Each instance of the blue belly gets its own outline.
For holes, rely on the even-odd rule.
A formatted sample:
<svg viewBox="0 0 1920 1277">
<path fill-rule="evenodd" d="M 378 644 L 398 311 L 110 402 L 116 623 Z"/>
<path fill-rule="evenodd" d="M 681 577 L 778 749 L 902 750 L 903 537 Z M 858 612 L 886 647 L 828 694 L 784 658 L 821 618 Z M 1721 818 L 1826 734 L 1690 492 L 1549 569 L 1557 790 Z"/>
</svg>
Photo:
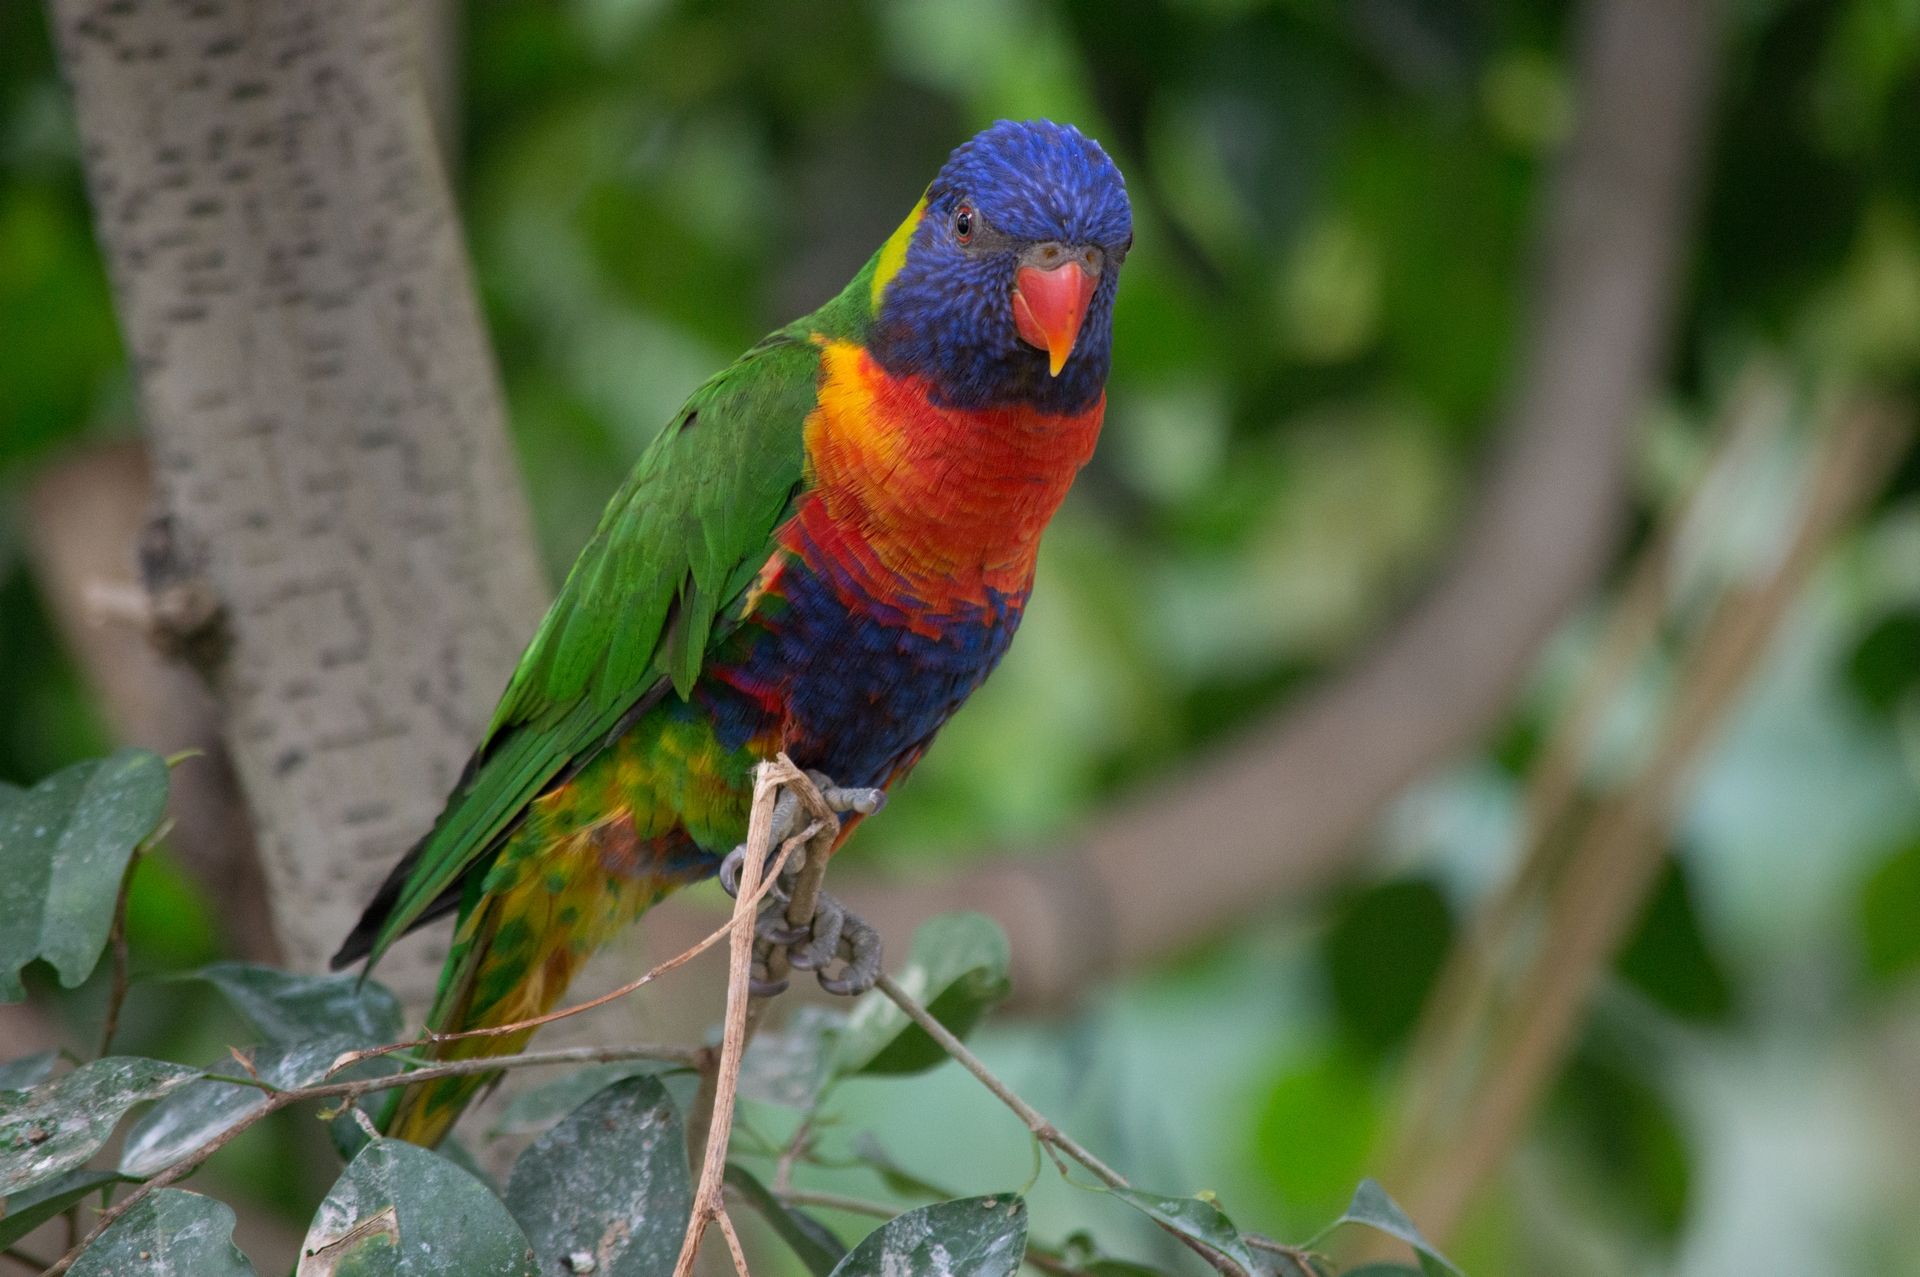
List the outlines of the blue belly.
<svg viewBox="0 0 1920 1277">
<path fill-rule="evenodd" d="M 733 749 L 774 732 L 798 765 L 822 771 L 844 786 L 883 785 L 912 760 L 1003 657 L 1022 615 L 1026 595 L 988 594 L 986 603 L 938 614 L 916 607 L 850 596 L 847 586 L 795 559 L 773 589 L 720 645 L 694 691 L 694 702 L 711 717 L 721 743 Z"/>
</svg>

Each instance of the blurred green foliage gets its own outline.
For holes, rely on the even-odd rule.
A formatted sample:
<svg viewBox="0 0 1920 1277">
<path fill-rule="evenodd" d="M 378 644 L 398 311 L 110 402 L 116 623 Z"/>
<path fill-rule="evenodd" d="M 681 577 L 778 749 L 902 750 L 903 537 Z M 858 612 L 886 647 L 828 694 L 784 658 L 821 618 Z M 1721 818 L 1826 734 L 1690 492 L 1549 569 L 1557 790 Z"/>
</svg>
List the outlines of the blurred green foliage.
<svg viewBox="0 0 1920 1277">
<path fill-rule="evenodd" d="M 1045 114 L 1080 122 L 1127 172 L 1141 227 L 1120 303 L 1108 434 L 1052 535 L 1021 643 L 853 856 L 926 861 L 1054 834 L 1128 784 L 1185 761 L 1349 656 L 1436 565 L 1476 483 L 1525 315 L 1531 229 L 1546 163 L 1574 123 L 1569 4 L 1515 0 L 1260 0 L 783 4 L 768 0 L 487 0 L 467 7 L 457 171 L 481 285 L 548 561 L 562 568 L 633 456 L 688 390 L 763 332 L 830 294 L 897 222 L 950 146 L 995 116 Z M 1479 1272 L 1802 1271 L 1920 1272 L 1920 1187 L 1874 1168 L 1908 1161 L 1912 1029 L 1920 948 L 1920 460 L 1913 459 L 1820 577 L 1680 813 L 1675 856 L 1594 1020 L 1637 1045 L 1582 1046 L 1517 1174 L 1470 1225 L 1462 1259 Z M 1465 906 L 1498 877 L 1512 846 L 1519 782 L 1593 649 L 1586 620 L 1559 639 L 1528 696 L 1485 753 L 1411 795 L 1382 830 L 1379 867 L 1325 901 L 1313 935 L 1278 920 L 1095 1001 L 1070 1025 L 988 1036 L 989 1046 L 1127 1152 L 1296 1224 L 1327 1217 L 1374 1156 L 1406 1030 Z M 1715 124 L 1676 332 L 1672 389 L 1645 433 L 1638 527 L 1688 479 L 1741 372 L 1759 359 L 1783 369 L 1806 401 L 1866 377 L 1909 388 L 1920 365 L 1920 9 L 1909 0 L 1732 0 Z M 12 498 L 60 450 L 132 430 L 132 401 L 40 5 L 0 7 L 0 778 L 22 784 L 109 747 L 96 713 L 55 641 L 25 566 Z M 129 907 L 138 967 L 176 970 L 218 953 L 218 923 L 188 878 L 160 857 L 143 861 Z M 903 1098 L 876 1081 L 856 1094 L 901 1147 L 943 1149 L 921 1172 L 998 1165 L 963 1098 Z M 127 1039 L 190 1060 L 220 1049 L 204 990 L 174 986 L 126 1024 Z M 256 1197 L 290 1203 L 263 1137 L 236 1146 Z M 1674 675 L 1663 667 L 1634 689 L 1614 736 L 1628 742 Z M 1034 1199 L 1052 1236 L 1081 1208 Z M 68 1013 L 91 1024 L 100 993 L 83 987 Z M 1192 1042 L 1207 1042 L 1212 1068 L 1192 1085 Z"/>
</svg>

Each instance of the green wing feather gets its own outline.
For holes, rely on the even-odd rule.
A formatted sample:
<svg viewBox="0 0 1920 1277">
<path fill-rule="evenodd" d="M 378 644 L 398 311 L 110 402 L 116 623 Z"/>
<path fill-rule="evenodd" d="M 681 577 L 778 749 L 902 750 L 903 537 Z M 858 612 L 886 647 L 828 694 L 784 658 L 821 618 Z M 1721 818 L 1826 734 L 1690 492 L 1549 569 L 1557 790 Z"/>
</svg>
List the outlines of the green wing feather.
<svg viewBox="0 0 1920 1277">
<path fill-rule="evenodd" d="M 432 831 L 397 868 L 334 963 L 352 961 L 362 946 L 375 962 L 391 942 L 425 917 L 499 841 L 529 804 L 569 767 L 599 750 L 630 709 L 668 683 L 684 697 L 698 676 L 710 635 L 732 623 L 733 606 L 773 551 L 775 537 L 803 483 L 804 420 L 817 404 L 818 348 L 791 330 L 772 336 L 701 387 L 643 454 L 611 502 L 515 670 L 476 755 Z"/>
</svg>

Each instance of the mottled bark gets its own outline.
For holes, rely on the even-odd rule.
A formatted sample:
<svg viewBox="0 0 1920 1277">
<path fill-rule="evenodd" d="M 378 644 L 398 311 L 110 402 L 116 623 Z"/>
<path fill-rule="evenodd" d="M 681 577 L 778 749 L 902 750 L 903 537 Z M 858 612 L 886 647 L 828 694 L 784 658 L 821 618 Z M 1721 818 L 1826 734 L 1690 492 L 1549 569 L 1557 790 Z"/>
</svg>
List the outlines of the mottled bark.
<svg viewBox="0 0 1920 1277">
<path fill-rule="evenodd" d="M 281 945 L 293 967 L 319 967 L 394 857 L 432 822 L 537 614 L 543 593 L 498 388 L 422 83 L 417 14 L 400 0 L 50 0 L 61 54 L 76 101 L 86 172 L 153 451 L 163 531 L 142 550 L 161 619 L 215 691 L 229 748 L 254 816 Z M 425 967 L 388 969 L 417 987 Z"/>
<path fill-rule="evenodd" d="M 151 609 L 135 578 L 135 554 L 152 501 L 151 471 L 145 446 L 130 440 L 70 456 L 41 470 L 25 491 L 22 507 L 28 549 L 42 595 L 66 646 L 89 683 L 116 741 L 169 754 L 198 749 L 200 755 L 174 770 L 168 813 L 174 824 L 168 843 L 222 916 L 228 950 L 243 959 L 273 962 L 280 956 L 266 906 L 268 895 L 236 775 L 219 735 L 219 712 L 203 682 L 180 664 L 169 660 L 149 642 L 144 623 Z"/>
</svg>

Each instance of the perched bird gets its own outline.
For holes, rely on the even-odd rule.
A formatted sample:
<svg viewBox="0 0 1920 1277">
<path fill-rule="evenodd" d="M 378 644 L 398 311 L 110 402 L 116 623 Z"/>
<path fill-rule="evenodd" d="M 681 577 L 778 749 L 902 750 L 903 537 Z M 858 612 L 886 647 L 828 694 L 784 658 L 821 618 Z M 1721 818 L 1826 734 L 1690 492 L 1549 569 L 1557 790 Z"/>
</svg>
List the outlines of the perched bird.
<svg viewBox="0 0 1920 1277">
<path fill-rule="evenodd" d="M 835 299 L 765 339 L 691 395 L 614 496 L 519 663 L 478 749 L 432 830 L 396 865 L 333 961 L 336 968 L 379 955 L 400 935 L 451 911 L 459 921 L 427 1025 L 441 1033 L 516 1022 L 551 1009 L 589 953 L 669 891 L 714 874 L 745 837 L 755 764 L 782 750 L 827 781 L 830 799 L 849 812 L 842 838 L 921 757 L 935 733 L 1005 654 L 1030 596 L 1039 537 L 1094 447 L 1103 417 L 1117 276 L 1133 240 L 1125 182 L 1102 148 L 1069 125 L 1001 121 L 957 148 L 904 222 Z M 872 931 L 828 902 L 812 935 L 793 941 L 792 959 L 839 993 L 870 987 L 879 959 Z M 409 1088 L 386 1121 L 390 1135 L 433 1145 L 487 1080 L 475 1074 Z M 439 1043 L 441 1059 L 511 1054 L 531 1035 L 528 1031 Z"/>
</svg>

